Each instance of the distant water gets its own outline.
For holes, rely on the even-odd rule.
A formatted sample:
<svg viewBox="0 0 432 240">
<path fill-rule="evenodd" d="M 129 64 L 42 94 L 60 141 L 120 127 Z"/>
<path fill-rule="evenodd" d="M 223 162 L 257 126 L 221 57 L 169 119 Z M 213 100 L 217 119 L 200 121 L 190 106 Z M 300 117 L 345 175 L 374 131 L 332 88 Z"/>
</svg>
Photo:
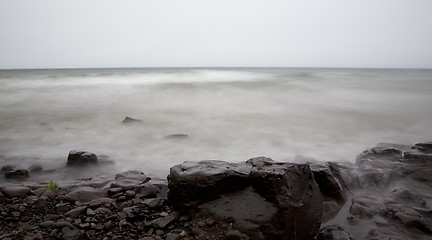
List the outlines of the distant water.
<svg viewBox="0 0 432 240">
<path fill-rule="evenodd" d="M 256 156 L 266 156 L 279 161 L 303 161 L 308 158 L 323 161 L 355 161 L 356 155 L 366 148 L 381 142 L 411 144 L 432 140 L 432 70 L 370 69 L 254 68 L 216 68 L 174 69 L 79 69 L 57 70 L 0 70 L 0 166 L 10 164 L 25 167 L 33 163 L 40 163 L 46 168 L 64 168 L 68 152 L 73 149 L 85 150 L 109 156 L 116 164 L 110 167 L 109 172 L 136 169 L 154 176 L 165 177 L 171 166 L 187 160 L 216 159 L 230 161 L 243 161 Z M 180 141 L 166 140 L 164 136 L 175 133 L 189 134 L 189 139 Z M 129 125 L 120 124 L 126 116 L 141 119 L 140 123 Z M 94 175 L 108 169 L 98 169 L 86 173 Z"/>
</svg>

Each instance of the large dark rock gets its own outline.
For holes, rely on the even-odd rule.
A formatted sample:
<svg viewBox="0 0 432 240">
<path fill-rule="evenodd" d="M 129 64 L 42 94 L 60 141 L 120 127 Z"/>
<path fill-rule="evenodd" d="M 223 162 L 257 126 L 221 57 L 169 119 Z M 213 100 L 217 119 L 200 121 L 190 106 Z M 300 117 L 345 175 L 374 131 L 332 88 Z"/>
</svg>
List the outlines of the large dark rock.
<svg viewBox="0 0 432 240">
<path fill-rule="evenodd" d="M 210 214 L 219 218 L 232 218 L 237 228 L 246 233 L 253 239 L 312 239 L 318 232 L 322 215 L 322 203 L 321 194 L 308 164 L 300 164 L 276 162 L 267 158 L 261 157 L 252 159 L 242 163 L 230 163 L 222 161 L 212 161 L 188 162 L 172 167 L 168 177 L 169 183 L 169 191 L 168 200 L 179 210 L 194 210 L 201 214 Z"/>
<path fill-rule="evenodd" d="M 79 151 L 73 150 L 69 152 L 68 158 L 67 165 L 72 166 L 81 166 L 89 164 L 95 164 L 99 161 L 98 160 L 97 156 L 93 153 L 88 152 L 84 151 Z"/>
</svg>

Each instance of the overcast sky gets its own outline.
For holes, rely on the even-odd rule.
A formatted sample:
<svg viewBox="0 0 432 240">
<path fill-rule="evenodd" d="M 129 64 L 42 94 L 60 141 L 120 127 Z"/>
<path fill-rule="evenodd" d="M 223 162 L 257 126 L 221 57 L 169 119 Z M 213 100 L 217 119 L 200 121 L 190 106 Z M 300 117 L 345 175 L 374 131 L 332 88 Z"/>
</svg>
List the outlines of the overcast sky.
<svg viewBox="0 0 432 240">
<path fill-rule="evenodd" d="M 432 68 L 432 0 L 224 0 L 129 0 L 125 1 L 99 0 L 37 0 L 0 0 L 0 68 L 137 67 L 338 67 L 377 67 Z"/>
</svg>

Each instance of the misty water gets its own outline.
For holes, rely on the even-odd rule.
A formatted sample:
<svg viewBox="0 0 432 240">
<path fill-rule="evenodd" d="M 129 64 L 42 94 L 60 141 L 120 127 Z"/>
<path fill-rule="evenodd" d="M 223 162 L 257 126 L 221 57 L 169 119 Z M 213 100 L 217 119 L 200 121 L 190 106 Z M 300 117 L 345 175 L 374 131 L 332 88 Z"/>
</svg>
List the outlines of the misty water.
<svg viewBox="0 0 432 240">
<path fill-rule="evenodd" d="M 130 169 L 142 171 L 151 176 L 166 177 L 170 167 L 188 160 L 193 161 L 215 159 L 236 162 L 259 156 L 266 156 L 278 161 L 302 162 L 312 159 L 320 161 L 355 161 L 356 156 L 365 149 L 381 142 L 411 144 L 432 140 L 432 70 L 370 69 L 254 68 L 174 69 L 77 69 L 55 70 L 0 70 L 0 165 L 14 165 L 20 168 L 25 168 L 32 164 L 40 164 L 46 169 L 57 169 L 54 179 L 119 172 Z M 65 168 L 67 156 L 70 150 L 84 150 L 107 156 L 116 164 L 79 171 L 80 175 Z M 176 133 L 188 134 L 190 138 L 181 140 L 166 140 L 165 136 Z M 133 124 L 121 124 L 126 115 L 143 121 Z"/>
</svg>

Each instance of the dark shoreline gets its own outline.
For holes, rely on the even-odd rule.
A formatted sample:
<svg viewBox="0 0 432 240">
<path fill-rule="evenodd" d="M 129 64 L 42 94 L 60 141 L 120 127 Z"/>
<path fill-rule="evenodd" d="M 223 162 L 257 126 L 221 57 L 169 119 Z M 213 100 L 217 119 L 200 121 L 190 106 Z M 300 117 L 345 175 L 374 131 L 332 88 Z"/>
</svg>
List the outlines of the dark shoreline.
<svg viewBox="0 0 432 240">
<path fill-rule="evenodd" d="M 386 237 L 393 239 L 432 239 L 432 142 L 412 145 L 380 144 L 359 154 L 356 163 L 311 162 L 307 164 L 279 163 L 267 158 L 254 158 L 242 163 L 231 163 L 220 161 L 187 162 L 172 167 L 168 179 L 151 179 L 144 173 L 133 171 L 117 174 L 113 179 L 96 177 L 76 180 L 72 185 L 60 185 L 55 191 L 49 190 L 42 184 L 24 185 L 15 180 L 15 184 L 0 185 L 0 239 L 184 239 L 292 239 L 293 231 L 296 239 L 382 239 Z M 87 159 L 94 163 L 94 157 L 86 153 Z M 2 174 L 14 170 L 3 168 Z M 79 160 L 78 166 L 89 164 Z M 241 211 L 236 211 L 243 206 L 250 206 Z M 291 219 L 296 219 L 296 225 L 292 226 Z M 259 209 L 268 209 L 262 213 Z"/>
</svg>

